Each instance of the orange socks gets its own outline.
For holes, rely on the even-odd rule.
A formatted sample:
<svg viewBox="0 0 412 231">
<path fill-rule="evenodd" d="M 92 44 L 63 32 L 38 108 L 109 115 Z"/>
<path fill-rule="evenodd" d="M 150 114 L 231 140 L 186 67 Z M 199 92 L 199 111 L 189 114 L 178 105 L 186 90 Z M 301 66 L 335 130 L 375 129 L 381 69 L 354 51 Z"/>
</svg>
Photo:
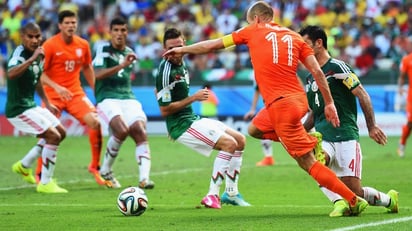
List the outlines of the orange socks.
<svg viewBox="0 0 412 231">
<path fill-rule="evenodd" d="M 37 160 L 36 172 L 36 176 L 37 175 L 41 174 L 42 166 L 42 159 L 40 156 Z"/>
<path fill-rule="evenodd" d="M 406 141 L 409 136 L 411 131 L 408 127 L 409 126 L 405 125 L 402 128 L 402 133 L 400 141 L 400 144 L 405 145 L 406 143 Z"/>
<path fill-rule="evenodd" d="M 91 150 L 92 155 L 91 162 L 89 166 L 90 169 L 90 167 L 96 169 L 100 166 L 100 160 L 102 145 L 102 134 L 100 128 L 98 129 L 89 129 L 89 139 Z"/>
<path fill-rule="evenodd" d="M 357 200 L 356 194 L 351 191 L 344 183 L 337 178 L 334 172 L 333 172 L 328 168 L 317 161 L 313 165 L 309 170 L 309 174 L 322 186 L 327 188 L 332 191 L 340 195 L 348 201 L 351 206 L 353 206 L 356 204 Z"/>
</svg>

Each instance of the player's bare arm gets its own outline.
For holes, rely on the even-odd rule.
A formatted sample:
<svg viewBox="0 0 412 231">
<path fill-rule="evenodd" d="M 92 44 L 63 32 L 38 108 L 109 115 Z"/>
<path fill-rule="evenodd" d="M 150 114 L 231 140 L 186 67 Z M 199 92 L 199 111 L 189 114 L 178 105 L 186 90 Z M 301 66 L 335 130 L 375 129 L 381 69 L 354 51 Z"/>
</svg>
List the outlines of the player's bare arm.
<svg viewBox="0 0 412 231">
<path fill-rule="evenodd" d="M 249 120 L 253 118 L 255 116 L 256 112 L 257 103 L 259 98 L 260 92 L 259 94 L 259 90 L 255 90 L 254 95 L 253 97 L 251 106 L 249 111 L 244 115 L 243 119 L 245 120 Z"/>
<path fill-rule="evenodd" d="M 305 59 L 303 63 L 308 70 L 313 76 L 316 82 L 325 102 L 325 107 L 324 109 L 326 120 L 331 123 L 334 127 L 338 127 L 340 126 L 340 122 L 335 105 L 334 106 L 334 101 L 331 95 L 327 81 L 324 74 L 320 68 L 320 67 L 314 55 L 310 55 Z"/>
<path fill-rule="evenodd" d="M 42 84 L 47 85 L 52 88 L 53 88 L 55 92 L 59 95 L 62 100 L 65 101 L 71 100 L 73 96 L 72 92 L 68 90 L 68 89 L 58 84 L 52 80 L 51 80 L 49 76 L 43 72 L 40 78 Z"/>
<path fill-rule="evenodd" d="M 92 64 L 87 64 L 83 66 L 83 73 L 85 77 L 86 80 L 91 88 L 94 89 L 95 83 L 95 75 L 94 70 Z"/>
<path fill-rule="evenodd" d="M 56 115 L 57 114 L 59 114 L 59 111 L 57 107 L 50 103 L 47 97 L 44 92 L 43 86 L 41 82 L 42 81 L 39 81 L 36 86 L 36 91 L 39 96 L 44 104 L 45 104 L 46 108 L 51 112 Z"/>
<path fill-rule="evenodd" d="M 181 110 L 196 101 L 201 101 L 206 100 L 209 96 L 209 92 L 206 88 L 198 90 L 195 94 L 194 94 L 184 99 L 179 101 L 173 102 L 166 106 L 160 106 L 161 115 L 164 117 L 168 116 L 177 112 Z"/>
<path fill-rule="evenodd" d="M 375 119 L 374 112 L 370 98 L 369 94 L 368 94 L 361 84 L 359 86 L 352 90 L 352 92 L 358 99 L 365 118 L 369 134 L 369 135 L 373 140 L 379 144 L 384 145 L 387 143 L 387 138 L 385 134 L 377 125 Z"/>
<path fill-rule="evenodd" d="M 127 55 L 123 62 L 116 66 L 115 66 L 108 68 L 100 68 L 95 70 L 95 75 L 96 79 L 104 79 L 113 75 L 120 71 L 124 68 L 130 65 L 136 60 L 137 60 L 137 56 L 133 53 L 131 53 Z"/>
<path fill-rule="evenodd" d="M 168 58 L 174 56 L 172 55 L 181 54 L 202 54 L 209 53 L 213 51 L 225 48 L 223 38 L 217 38 L 219 39 L 208 40 L 199 42 L 188 46 L 178 47 L 173 48 L 166 51 L 163 55 L 164 58 Z"/>
<path fill-rule="evenodd" d="M 9 79 L 14 79 L 20 77 L 30 66 L 39 56 L 44 56 L 44 51 L 42 47 L 38 47 L 34 52 L 32 56 L 27 60 L 20 65 L 15 66 L 8 70 L 7 75 Z"/>
</svg>

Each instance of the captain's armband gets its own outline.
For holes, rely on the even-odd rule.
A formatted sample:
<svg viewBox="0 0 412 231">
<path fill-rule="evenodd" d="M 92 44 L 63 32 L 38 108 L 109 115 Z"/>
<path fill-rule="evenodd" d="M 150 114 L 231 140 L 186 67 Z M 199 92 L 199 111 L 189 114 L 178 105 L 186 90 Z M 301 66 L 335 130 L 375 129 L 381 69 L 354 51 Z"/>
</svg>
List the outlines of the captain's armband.
<svg viewBox="0 0 412 231">
<path fill-rule="evenodd" d="M 226 35 L 222 37 L 223 44 L 225 48 L 235 45 L 233 38 L 231 34 L 227 35 Z"/>
</svg>

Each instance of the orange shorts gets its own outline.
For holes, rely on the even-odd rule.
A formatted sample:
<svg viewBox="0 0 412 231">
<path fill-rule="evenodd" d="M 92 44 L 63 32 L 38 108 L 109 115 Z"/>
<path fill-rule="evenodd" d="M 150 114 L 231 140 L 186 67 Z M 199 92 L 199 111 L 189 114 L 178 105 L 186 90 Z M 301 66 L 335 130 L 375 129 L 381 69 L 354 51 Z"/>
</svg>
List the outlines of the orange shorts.
<svg viewBox="0 0 412 231">
<path fill-rule="evenodd" d="M 317 143 L 317 139 L 306 132 L 301 121 L 302 119 L 308 111 L 308 104 L 306 96 L 303 92 L 298 94 L 293 94 L 277 100 L 267 106 L 267 113 L 270 120 L 275 131 L 286 150 L 292 157 L 299 157 L 311 151 Z"/>
<path fill-rule="evenodd" d="M 84 119 L 83 119 L 88 113 L 92 112 L 96 112 L 96 108 L 95 107 L 85 94 L 86 93 L 80 93 L 82 94 L 77 94 L 73 96 L 71 100 L 67 101 L 64 101 L 59 98 L 49 98 L 49 102 L 55 106 L 59 109 L 60 113 L 55 116 L 59 117 L 61 116 L 61 112 L 64 110 L 78 120 L 81 124 L 85 124 Z M 44 102 L 42 105 L 44 106 Z"/>
<path fill-rule="evenodd" d="M 276 134 L 276 133 L 273 126 L 269 116 L 268 109 L 267 111 L 266 107 L 263 107 L 253 118 L 252 120 L 252 124 L 263 133 L 272 133 Z M 280 140 L 276 139 L 272 141 L 278 141 Z"/>
</svg>

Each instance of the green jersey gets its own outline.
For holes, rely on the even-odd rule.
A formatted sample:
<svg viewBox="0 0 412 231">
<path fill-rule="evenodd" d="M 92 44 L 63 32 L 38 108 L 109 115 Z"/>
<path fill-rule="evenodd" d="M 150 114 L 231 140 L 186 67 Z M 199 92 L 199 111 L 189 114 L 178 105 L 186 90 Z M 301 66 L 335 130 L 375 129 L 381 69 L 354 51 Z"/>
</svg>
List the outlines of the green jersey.
<svg viewBox="0 0 412 231">
<path fill-rule="evenodd" d="M 326 77 L 340 121 L 340 127 L 335 128 L 333 125 L 326 120 L 324 112 L 324 100 L 312 75 L 310 73 L 307 78 L 306 91 L 310 108 L 313 110 L 314 116 L 315 130 L 321 132 L 325 141 L 334 142 L 353 140 L 359 140 L 359 130 L 357 124 L 357 106 L 356 97 L 350 92 L 361 84 L 357 76 L 353 72 L 352 68 L 342 61 L 335 59 L 329 59 L 327 63 L 322 66 L 322 70 Z"/>
<path fill-rule="evenodd" d="M 189 96 L 189 78 L 188 71 L 184 64 L 182 65 L 176 65 L 164 59 L 159 66 L 158 72 L 156 79 L 157 98 L 159 106 L 166 106 L 171 103 L 185 99 Z M 166 117 L 166 124 L 170 137 L 175 140 L 183 134 L 191 125 L 194 121 L 200 119 L 200 117 L 194 113 L 191 105 L 188 106 L 179 111 L 174 114 L 170 115 Z"/>
<path fill-rule="evenodd" d="M 34 96 L 38 82 L 43 70 L 43 63 L 39 57 L 38 59 L 31 64 L 22 75 L 13 79 L 7 78 L 7 99 L 5 113 L 7 118 L 11 118 L 23 113 L 26 110 L 31 108 L 36 107 L 36 103 L 34 99 Z M 10 69 L 23 63 L 32 56 L 32 52 L 24 49 L 23 45 L 19 45 L 12 53 L 8 60 L 7 69 Z"/>
<path fill-rule="evenodd" d="M 133 65 L 124 68 L 113 75 L 102 79 L 96 80 L 95 87 L 95 93 L 96 103 L 100 102 L 107 98 L 114 99 L 135 99 L 134 95 L 131 88 L 131 81 L 130 76 L 133 69 Z M 118 50 L 113 47 L 110 43 L 105 43 L 97 47 L 96 52 L 93 59 L 93 65 L 96 69 L 103 68 L 110 68 L 118 65 L 124 62 L 124 60 L 129 53 L 133 53 L 133 50 L 127 46 L 124 50 Z"/>
</svg>

